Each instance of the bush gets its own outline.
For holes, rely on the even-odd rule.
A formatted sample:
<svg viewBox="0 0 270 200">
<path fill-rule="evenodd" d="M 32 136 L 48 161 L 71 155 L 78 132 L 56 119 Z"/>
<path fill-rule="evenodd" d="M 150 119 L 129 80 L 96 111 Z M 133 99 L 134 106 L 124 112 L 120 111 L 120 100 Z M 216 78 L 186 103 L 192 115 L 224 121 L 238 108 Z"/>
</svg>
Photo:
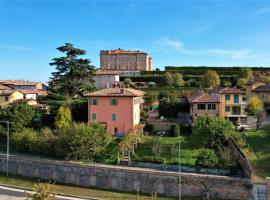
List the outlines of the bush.
<svg viewBox="0 0 270 200">
<path fill-rule="evenodd" d="M 30 126 L 30 125 L 34 119 L 35 115 L 35 111 L 32 107 L 27 104 L 23 103 L 19 103 L 21 104 L 12 104 L 5 108 L 0 109 L 0 121 L 9 121 L 10 123 L 10 131 L 13 132 L 21 131 L 24 128 Z"/>
<path fill-rule="evenodd" d="M 170 136 L 175 137 L 179 136 L 180 134 L 180 129 L 178 124 L 172 124 L 170 128 L 170 132 L 169 130 Z"/>
<path fill-rule="evenodd" d="M 181 124 L 180 127 L 180 134 L 183 135 L 187 135 L 192 133 L 192 130 L 191 125 Z"/>
<path fill-rule="evenodd" d="M 37 132 L 36 132 L 32 129 L 28 128 L 24 128 L 26 129 L 23 129 L 18 132 L 13 133 L 11 137 L 11 141 L 12 145 L 16 151 L 17 151 L 25 153 L 36 153 L 38 147 L 37 146 L 37 138 L 38 140 Z"/>
<path fill-rule="evenodd" d="M 70 138 L 71 139 L 66 139 L 68 143 L 66 145 L 68 146 L 67 150 L 67 159 L 81 160 L 88 161 L 96 161 L 100 159 L 104 152 L 107 146 L 111 140 L 111 136 L 106 132 L 106 129 L 104 125 L 96 123 L 89 124 L 77 123 L 73 123 L 72 125 L 66 128 L 64 128 L 64 133 L 65 136 L 69 136 Z M 66 132 L 68 132 L 68 134 L 65 133 Z"/>
<path fill-rule="evenodd" d="M 144 127 L 144 132 L 146 132 L 150 135 L 156 135 L 157 131 L 158 133 L 158 127 L 157 129 L 156 125 L 152 124 L 146 124 Z"/>
<path fill-rule="evenodd" d="M 149 82 L 148 85 L 150 87 L 155 87 L 156 85 L 156 83 L 154 82 Z"/>
<path fill-rule="evenodd" d="M 219 161 L 218 157 L 214 151 L 215 150 L 208 149 L 204 149 L 202 150 L 201 150 L 198 156 L 196 161 L 196 165 L 200 167 L 212 168 L 217 167 L 217 166 L 219 162 Z"/>
</svg>

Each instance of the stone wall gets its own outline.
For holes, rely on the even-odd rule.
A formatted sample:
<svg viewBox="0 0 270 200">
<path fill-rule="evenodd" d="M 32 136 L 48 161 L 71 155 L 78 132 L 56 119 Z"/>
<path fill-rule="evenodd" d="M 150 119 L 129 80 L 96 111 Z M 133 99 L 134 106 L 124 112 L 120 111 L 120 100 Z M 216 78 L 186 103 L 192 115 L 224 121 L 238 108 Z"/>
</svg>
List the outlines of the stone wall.
<svg viewBox="0 0 270 200">
<path fill-rule="evenodd" d="M 123 191 L 147 193 L 156 193 L 174 197 L 178 197 L 181 192 L 181 196 L 201 196 L 207 187 L 211 197 L 215 197 L 223 199 L 246 200 L 252 199 L 252 185 L 250 179 L 224 176 L 206 175 L 191 173 L 184 173 L 161 171 L 151 169 L 130 167 L 126 167 L 92 164 L 81 164 L 70 162 L 42 159 L 31 157 L 24 157 L 11 155 L 9 159 L 9 173 L 44 180 L 52 180 L 61 183 L 71 184 L 88 187 L 96 187 L 102 189 L 106 189 Z M 0 172 L 6 172 L 6 155 L 0 153 Z"/>
</svg>

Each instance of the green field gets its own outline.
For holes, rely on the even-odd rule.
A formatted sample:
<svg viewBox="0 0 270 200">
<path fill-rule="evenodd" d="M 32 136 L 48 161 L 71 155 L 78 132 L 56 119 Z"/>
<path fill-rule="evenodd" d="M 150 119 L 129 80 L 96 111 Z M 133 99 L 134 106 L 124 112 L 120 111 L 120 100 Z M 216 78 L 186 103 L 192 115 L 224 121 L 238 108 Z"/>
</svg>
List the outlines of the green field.
<svg viewBox="0 0 270 200">
<path fill-rule="evenodd" d="M 142 142 L 139 146 L 134 157 L 135 157 L 135 160 L 142 161 L 146 161 L 144 162 L 156 160 L 169 164 L 176 164 L 180 163 L 184 165 L 194 166 L 197 156 L 202 148 L 202 146 L 196 142 L 193 141 L 197 140 L 191 135 L 187 135 L 189 136 L 169 137 L 160 137 L 160 153 L 157 155 L 153 149 L 153 145 L 156 141 L 156 138 L 151 136 L 145 137 Z M 180 149 L 180 154 L 179 152 Z"/>
<path fill-rule="evenodd" d="M 253 166 L 255 173 L 256 176 L 261 178 L 270 177 L 270 133 L 263 130 L 251 130 L 246 133 L 246 139 L 250 149 L 253 153 L 250 157 L 251 165 Z"/>
</svg>

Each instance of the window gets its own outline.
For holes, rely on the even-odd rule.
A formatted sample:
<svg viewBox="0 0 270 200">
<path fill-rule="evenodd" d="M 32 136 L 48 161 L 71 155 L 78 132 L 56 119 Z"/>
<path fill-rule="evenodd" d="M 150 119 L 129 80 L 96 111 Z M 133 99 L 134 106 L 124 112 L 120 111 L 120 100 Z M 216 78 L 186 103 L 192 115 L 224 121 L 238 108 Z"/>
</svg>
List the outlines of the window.
<svg viewBox="0 0 270 200">
<path fill-rule="evenodd" d="M 239 95 L 234 95 L 234 103 L 239 103 Z"/>
<path fill-rule="evenodd" d="M 118 105 L 118 100 L 116 99 L 110 99 L 110 105 Z"/>
<path fill-rule="evenodd" d="M 230 101 L 230 95 L 225 95 L 225 99 L 226 101 Z"/>
<path fill-rule="evenodd" d="M 230 106 L 225 106 L 225 112 L 230 112 Z"/>
<path fill-rule="evenodd" d="M 92 99 L 92 105 L 98 105 L 98 99 Z"/>
<path fill-rule="evenodd" d="M 198 110 L 205 110 L 205 104 L 198 104 Z"/>
<path fill-rule="evenodd" d="M 96 120 L 96 113 L 92 113 L 92 120 Z"/>
<path fill-rule="evenodd" d="M 116 121 L 116 114 L 112 114 L 112 121 Z"/>
<path fill-rule="evenodd" d="M 7 102 L 9 100 L 8 96 L 5 96 L 5 101 Z"/>
<path fill-rule="evenodd" d="M 216 110 L 216 105 L 214 104 L 208 104 L 208 110 Z"/>
</svg>

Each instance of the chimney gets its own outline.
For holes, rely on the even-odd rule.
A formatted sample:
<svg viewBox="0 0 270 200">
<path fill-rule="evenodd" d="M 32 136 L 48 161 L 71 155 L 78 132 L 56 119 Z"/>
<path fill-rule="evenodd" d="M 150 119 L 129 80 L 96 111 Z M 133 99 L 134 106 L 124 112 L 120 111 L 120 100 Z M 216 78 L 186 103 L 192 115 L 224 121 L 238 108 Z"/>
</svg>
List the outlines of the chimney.
<svg viewBox="0 0 270 200">
<path fill-rule="evenodd" d="M 123 94 L 125 93 L 125 88 L 120 88 L 120 93 Z"/>
</svg>

